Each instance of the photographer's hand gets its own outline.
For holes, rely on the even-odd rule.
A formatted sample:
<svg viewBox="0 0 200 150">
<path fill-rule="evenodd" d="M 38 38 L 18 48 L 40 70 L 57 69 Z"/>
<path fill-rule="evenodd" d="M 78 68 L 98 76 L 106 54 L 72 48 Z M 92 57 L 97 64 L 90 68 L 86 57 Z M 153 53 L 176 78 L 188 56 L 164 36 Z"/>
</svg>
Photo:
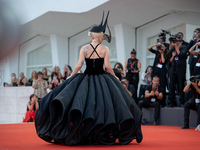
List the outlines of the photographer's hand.
<svg viewBox="0 0 200 150">
<path fill-rule="evenodd" d="M 155 92 L 153 91 L 152 90 L 150 94 L 152 95 L 150 96 L 155 96 Z"/>
<path fill-rule="evenodd" d="M 193 82 L 192 83 L 192 84 L 196 89 L 197 85 L 197 81 Z"/>
<path fill-rule="evenodd" d="M 147 48 L 149 50 L 156 46 L 157 46 L 157 42 L 156 44 L 152 45 Z"/>
<path fill-rule="evenodd" d="M 200 87 L 199 89 L 198 85 L 196 80 L 195 83 L 193 81 L 192 84 L 198 93 L 200 94 Z"/>
<path fill-rule="evenodd" d="M 176 55 L 176 53 L 174 52 L 172 52 L 172 57 L 170 59 L 170 63 L 172 63 L 173 62 L 174 58 Z"/>
<path fill-rule="evenodd" d="M 197 42 L 196 45 L 200 46 L 200 42 Z"/>
</svg>

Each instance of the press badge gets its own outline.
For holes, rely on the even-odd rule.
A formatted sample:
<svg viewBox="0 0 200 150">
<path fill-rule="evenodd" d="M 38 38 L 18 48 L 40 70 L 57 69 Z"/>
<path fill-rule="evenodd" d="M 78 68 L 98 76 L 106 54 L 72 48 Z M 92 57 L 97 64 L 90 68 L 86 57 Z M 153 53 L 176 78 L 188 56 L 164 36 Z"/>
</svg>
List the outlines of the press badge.
<svg viewBox="0 0 200 150">
<path fill-rule="evenodd" d="M 195 99 L 196 104 L 197 103 L 200 103 L 200 100 L 199 99 Z"/>
<path fill-rule="evenodd" d="M 196 67 L 200 67 L 200 63 L 196 63 Z"/>
<path fill-rule="evenodd" d="M 178 60 L 180 59 L 177 57 L 175 57 L 176 62 Z"/>
<path fill-rule="evenodd" d="M 157 66 L 158 68 L 162 68 L 162 64 L 158 64 Z"/>
<path fill-rule="evenodd" d="M 151 102 L 155 102 L 157 100 L 155 98 L 151 98 Z"/>
</svg>

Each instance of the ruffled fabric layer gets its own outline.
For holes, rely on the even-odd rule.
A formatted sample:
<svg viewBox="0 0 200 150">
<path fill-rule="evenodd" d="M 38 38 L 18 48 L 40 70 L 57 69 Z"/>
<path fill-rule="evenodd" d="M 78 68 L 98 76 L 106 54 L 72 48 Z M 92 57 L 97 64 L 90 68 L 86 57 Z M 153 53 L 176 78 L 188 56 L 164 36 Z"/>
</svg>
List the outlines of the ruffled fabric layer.
<svg viewBox="0 0 200 150">
<path fill-rule="evenodd" d="M 140 129 L 142 113 L 133 99 L 119 81 L 113 76 L 109 74 L 96 75 L 76 74 L 54 89 L 39 101 L 39 108 L 36 113 L 35 118 L 35 125 L 38 136 L 48 142 L 52 142 L 66 144 L 64 145 L 103 144 L 109 145 L 116 144 L 117 139 L 120 144 L 127 144 L 136 138 L 137 130 Z"/>
</svg>

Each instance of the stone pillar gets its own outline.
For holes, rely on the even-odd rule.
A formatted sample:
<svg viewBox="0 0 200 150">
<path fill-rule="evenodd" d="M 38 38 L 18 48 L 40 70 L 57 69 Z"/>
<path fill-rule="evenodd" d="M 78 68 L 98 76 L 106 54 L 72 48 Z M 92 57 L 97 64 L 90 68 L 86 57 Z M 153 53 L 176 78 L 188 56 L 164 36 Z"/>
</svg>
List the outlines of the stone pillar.
<svg viewBox="0 0 200 150">
<path fill-rule="evenodd" d="M 126 60 L 130 57 L 130 53 L 133 48 L 135 48 L 135 31 L 134 27 L 128 25 L 122 24 L 118 24 L 114 26 L 115 35 L 116 39 L 116 44 L 117 56 L 117 60 L 123 64 L 124 65 Z"/>
<path fill-rule="evenodd" d="M 56 65 L 59 66 L 62 72 L 64 65 L 68 63 L 68 42 L 67 38 L 59 35 L 53 34 L 54 35 L 50 35 L 51 48 L 52 56 L 52 63 L 54 67 Z"/>
</svg>

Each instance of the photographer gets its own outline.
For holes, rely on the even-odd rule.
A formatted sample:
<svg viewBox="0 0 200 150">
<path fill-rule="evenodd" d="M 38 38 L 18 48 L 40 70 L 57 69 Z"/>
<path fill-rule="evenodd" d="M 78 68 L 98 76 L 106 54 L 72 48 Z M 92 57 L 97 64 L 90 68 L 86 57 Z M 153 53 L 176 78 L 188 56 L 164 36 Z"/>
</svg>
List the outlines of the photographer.
<svg viewBox="0 0 200 150">
<path fill-rule="evenodd" d="M 141 63 L 136 57 L 136 51 L 134 48 L 131 52 L 131 59 L 130 57 L 127 61 L 126 59 L 125 65 L 126 77 L 129 82 L 130 85 L 131 83 L 134 87 L 135 89 L 135 93 L 134 98 L 137 102 L 137 92 L 139 80 L 139 74 L 141 67 Z"/>
<path fill-rule="evenodd" d="M 36 111 L 39 107 L 38 100 L 37 96 L 34 94 L 33 94 L 30 96 L 30 100 L 27 104 L 27 110 L 24 120 L 23 118 L 23 122 L 34 122 L 34 119 Z"/>
<path fill-rule="evenodd" d="M 113 70 L 115 74 L 119 79 L 121 82 L 121 78 L 124 77 L 124 73 L 123 66 L 120 62 L 116 62 L 118 63 L 115 63 Z"/>
<path fill-rule="evenodd" d="M 184 36 L 182 32 L 178 32 L 177 35 L 178 35 L 180 40 L 182 40 L 182 45 L 185 45 L 187 47 L 188 44 L 190 44 L 183 40 L 183 38 Z"/>
<path fill-rule="evenodd" d="M 135 92 L 134 86 L 130 84 L 129 83 L 129 82 L 126 77 L 122 77 L 121 82 L 123 85 L 128 91 L 130 95 L 134 98 Z"/>
<path fill-rule="evenodd" d="M 195 44 L 190 48 L 189 52 L 193 55 L 197 57 L 196 59 L 197 59 L 195 64 L 194 67 L 192 75 L 196 75 L 200 74 L 200 42 L 199 42 Z M 196 49 L 195 51 L 195 49 L 198 45 L 199 49 Z"/>
<path fill-rule="evenodd" d="M 43 79 L 47 81 L 48 84 L 49 82 L 49 77 L 52 75 L 48 75 L 47 72 L 47 71 L 51 74 L 52 73 L 51 70 L 50 70 L 46 67 L 44 67 L 42 71 L 43 75 Z"/>
<path fill-rule="evenodd" d="M 168 50 L 167 45 L 166 43 L 160 44 L 162 43 L 157 43 L 148 47 L 148 50 L 156 55 L 154 61 L 152 75 L 152 77 L 157 76 L 160 78 L 160 84 L 161 88 L 165 91 L 163 91 L 163 95 L 164 97 L 162 102 L 161 103 L 162 106 L 164 107 L 166 104 L 165 105 L 166 90 L 167 81 L 166 74 L 167 73 L 166 64 L 168 61 L 168 56 L 167 58 Z M 157 50 L 154 50 L 153 47 L 155 47 L 155 45 Z"/>
<path fill-rule="evenodd" d="M 52 90 L 58 86 L 62 83 L 62 80 L 58 78 L 58 76 L 57 72 L 53 72 L 51 76 L 51 81 L 49 85 L 49 89 Z"/>
<path fill-rule="evenodd" d="M 186 57 L 187 59 L 186 52 L 186 46 L 184 45 L 182 45 L 182 40 L 179 39 L 178 35 L 174 35 L 176 36 L 171 36 L 169 40 L 172 42 L 173 48 L 170 50 L 168 55 L 170 62 L 169 74 L 170 78 L 170 105 L 167 106 L 170 107 L 174 107 L 175 105 L 175 86 L 178 81 L 179 92 L 180 96 L 180 102 L 182 107 L 184 104 L 184 93 L 183 91 L 186 73 Z"/>
<path fill-rule="evenodd" d="M 38 79 L 33 81 L 34 94 L 37 95 L 38 99 L 40 99 L 44 97 L 47 93 L 48 84 L 46 80 L 43 79 L 43 73 L 42 72 L 38 72 Z"/>
<path fill-rule="evenodd" d="M 125 88 L 131 97 L 132 97 L 132 93 L 129 91 L 127 86 L 125 82 L 121 81 L 123 82 L 121 82 L 122 84 Z"/>
<path fill-rule="evenodd" d="M 190 49 L 190 48 L 198 42 L 200 42 L 200 28 L 196 28 L 194 32 L 193 31 L 193 36 L 191 40 L 187 46 L 186 51 L 187 49 L 187 53 Z M 197 56 L 194 55 L 190 53 L 188 63 L 190 65 L 189 70 L 190 68 L 190 76 L 194 75 L 193 74 L 194 68 L 197 61 Z M 200 46 L 196 45 L 196 46 L 195 50 L 196 49 L 200 48 Z"/>
<path fill-rule="evenodd" d="M 162 101 L 163 97 L 163 90 L 159 85 L 159 79 L 160 81 L 159 77 L 155 76 L 154 76 L 152 81 L 152 85 L 147 86 L 145 93 L 145 99 L 140 101 L 138 105 L 141 110 L 142 110 L 142 107 L 146 108 L 151 107 L 155 107 L 154 116 L 154 118 L 153 125 L 157 125 L 158 123 L 158 119 L 160 112 L 160 101 Z"/>
<path fill-rule="evenodd" d="M 200 120 L 200 99 L 199 101 L 200 97 L 200 81 L 199 83 L 200 76 L 194 77 L 192 76 L 190 79 L 190 83 L 184 88 L 184 92 L 187 92 L 191 90 L 192 94 L 192 96 L 189 100 L 189 101 L 185 103 L 184 108 L 184 126 L 183 124 L 182 129 L 189 129 L 189 121 L 190 109 L 195 110 L 196 110 L 198 115 L 197 122 L 197 126 L 196 130 L 199 130 Z"/>
<path fill-rule="evenodd" d="M 148 66 L 146 69 L 145 73 L 142 73 L 141 80 L 142 78 L 142 82 L 140 86 L 139 93 L 139 99 L 143 99 L 144 97 L 146 87 L 151 84 L 152 78 L 152 66 Z"/>
</svg>

